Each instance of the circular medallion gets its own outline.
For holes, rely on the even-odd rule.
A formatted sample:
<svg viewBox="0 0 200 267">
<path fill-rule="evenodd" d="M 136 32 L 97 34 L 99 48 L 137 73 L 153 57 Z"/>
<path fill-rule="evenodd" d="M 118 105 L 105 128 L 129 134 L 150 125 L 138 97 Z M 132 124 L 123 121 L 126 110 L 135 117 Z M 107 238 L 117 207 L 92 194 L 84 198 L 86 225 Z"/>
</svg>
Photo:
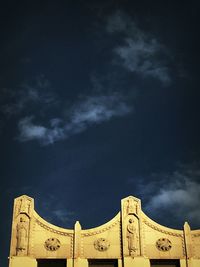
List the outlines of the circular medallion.
<svg viewBox="0 0 200 267">
<path fill-rule="evenodd" d="M 96 250 L 102 251 L 106 251 L 110 246 L 110 244 L 108 240 L 104 238 L 100 238 L 98 239 L 94 242 L 94 246 Z"/>
<path fill-rule="evenodd" d="M 51 251 L 55 251 L 59 249 L 61 245 L 59 240 L 56 238 L 48 238 L 45 242 L 45 244 L 44 245 L 47 250 Z"/>
<path fill-rule="evenodd" d="M 161 251 L 169 251 L 171 249 L 172 245 L 170 240 L 166 238 L 161 238 L 157 240 L 156 245 L 157 249 Z"/>
</svg>

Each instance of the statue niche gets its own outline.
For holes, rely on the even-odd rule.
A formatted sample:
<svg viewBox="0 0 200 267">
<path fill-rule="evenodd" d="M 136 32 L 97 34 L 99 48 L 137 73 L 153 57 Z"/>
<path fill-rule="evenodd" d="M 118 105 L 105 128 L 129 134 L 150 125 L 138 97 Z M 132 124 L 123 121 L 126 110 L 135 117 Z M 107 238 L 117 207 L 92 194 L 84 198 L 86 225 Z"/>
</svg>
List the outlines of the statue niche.
<svg viewBox="0 0 200 267">
<path fill-rule="evenodd" d="M 126 230 L 126 235 L 128 243 L 128 247 L 129 255 L 131 256 L 135 255 L 135 254 L 137 250 L 137 230 L 135 226 L 135 223 L 133 218 L 130 218 L 128 221 L 128 222 Z"/>
<path fill-rule="evenodd" d="M 28 233 L 29 223 L 25 217 L 21 216 L 20 215 L 20 219 L 17 225 L 17 244 L 16 248 L 17 254 L 18 256 L 22 256 L 27 255 L 28 239 Z"/>
</svg>

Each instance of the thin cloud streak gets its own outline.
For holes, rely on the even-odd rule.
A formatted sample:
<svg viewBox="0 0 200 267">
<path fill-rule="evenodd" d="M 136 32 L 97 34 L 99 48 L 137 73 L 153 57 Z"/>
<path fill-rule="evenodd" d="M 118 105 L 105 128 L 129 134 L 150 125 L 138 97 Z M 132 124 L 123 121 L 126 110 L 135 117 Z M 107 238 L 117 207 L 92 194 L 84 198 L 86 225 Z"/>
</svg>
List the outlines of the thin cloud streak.
<svg viewBox="0 0 200 267">
<path fill-rule="evenodd" d="M 119 57 L 122 61 L 123 66 L 128 70 L 132 72 L 134 72 L 143 76 L 144 77 L 151 77 L 149 76 L 156 78 L 165 84 L 167 84 L 171 81 L 169 76 L 167 67 L 162 65 L 159 61 L 155 60 L 154 58 L 159 50 L 159 46 L 156 40 L 152 40 L 148 43 L 141 39 L 137 40 L 134 40 L 129 38 L 125 40 L 125 44 L 124 46 L 120 46 L 114 49 L 115 52 Z"/>
<path fill-rule="evenodd" d="M 160 59 L 166 56 L 166 48 L 159 43 L 154 37 L 150 36 L 138 28 L 132 19 L 127 15 L 119 11 L 114 14 L 108 18 L 107 22 L 106 29 L 109 34 L 123 34 L 122 40 L 122 44 L 116 46 L 113 51 L 115 55 L 114 63 L 123 66 L 127 70 L 143 77 L 144 78 L 148 78 L 150 77 L 158 79 L 163 85 L 169 85 L 171 79 L 169 74 L 169 70 L 166 63 L 167 59 L 164 61 Z"/>
<path fill-rule="evenodd" d="M 33 124 L 34 117 L 32 116 L 26 117 L 20 120 L 18 124 L 19 132 L 18 140 L 22 142 L 33 140 L 39 141 L 43 145 L 47 145 L 52 144 L 57 141 L 66 139 L 70 136 L 77 134 L 86 130 L 90 126 L 94 124 L 99 124 L 105 121 L 109 121 L 114 117 L 120 117 L 124 116 L 128 114 L 132 111 L 132 107 L 128 105 L 121 95 L 117 94 L 105 96 L 92 96 L 88 97 L 81 101 L 80 101 L 73 106 L 68 113 L 68 121 L 63 122 L 63 120 L 59 118 L 55 118 L 51 119 L 49 123 L 49 127 L 44 126 L 40 124 Z"/>
<path fill-rule="evenodd" d="M 77 124 L 86 122 L 89 123 L 97 123 L 108 120 L 114 116 L 123 116 L 130 112 L 130 108 L 123 100 L 121 96 L 116 94 L 117 95 L 115 95 L 92 97 L 87 98 L 86 100 L 78 105 L 76 105 L 74 109 L 72 111 L 72 123 Z"/>
<path fill-rule="evenodd" d="M 70 211 L 68 211 L 64 209 L 55 209 L 53 210 L 52 211 L 52 215 L 53 216 L 49 217 L 51 221 L 59 221 L 63 224 L 65 224 L 73 222 L 74 220 L 75 213 Z"/>
<path fill-rule="evenodd" d="M 56 96 L 52 91 L 50 87 L 50 82 L 46 79 L 43 77 L 39 77 L 35 79 L 37 80 L 32 84 L 24 83 L 20 85 L 18 89 L 12 90 L 14 89 L 4 88 L 2 91 L 1 96 L 2 106 L 0 111 L 5 115 L 9 117 L 21 114 L 24 111 L 30 108 L 30 106 L 34 105 L 35 106 L 42 105 L 43 108 L 49 107 L 58 103 L 58 100 Z"/>
<path fill-rule="evenodd" d="M 45 145 L 52 144 L 56 141 L 61 140 L 66 138 L 63 128 L 59 127 L 60 126 L 53 124 L 51 119 L 50 123 L 51 125 L 50 127 L 52 128 L 48 128 L 41 125 L 37 125 L 32 122 L 34 118 L 33 116 L 29 117 L 26 117 L 20 120 L 18 126 L 20 133 L 18 138 L 17 139 L 22 142 L 24 142 L 32 140 L 36 140 L 40 142 L 41 144 Z M 53 121 L 55 120 L 54 118 Z"/>
<path fill-rule="evenodd" d="M 35 209 L 38 210 L 39 208 L 39 214 L 46 220 L 51 223 L 55 225 L 58 225 L 62 227 L 69 228 L 73 227 L 75 220 L 76 215 L 74 211 L 70 210 L 63 206 L 63 202 L 60 202 L 55 196 L 49 195 L 48 193 L 41 196 L 42 195 L 38 196 L 37 194 L 36 200 L 38 201 L 38 208 Z M 48 199 L 48 201 L 44 200 Z"/>
</svg>

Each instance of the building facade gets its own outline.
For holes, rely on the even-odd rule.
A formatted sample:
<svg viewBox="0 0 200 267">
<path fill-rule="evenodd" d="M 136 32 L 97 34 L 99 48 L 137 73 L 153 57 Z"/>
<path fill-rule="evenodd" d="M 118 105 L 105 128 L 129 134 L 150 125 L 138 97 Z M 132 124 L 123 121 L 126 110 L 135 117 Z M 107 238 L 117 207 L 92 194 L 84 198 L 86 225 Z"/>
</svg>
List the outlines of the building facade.
<svg viewBox="0 0 200 267">
<path fill-rule="evenodd" d="M 9 263 L 9 267 L 98 267 L 183 267 L 200 267 L 200 230 L 192 230 L 186 221 L 182 230 L 177 230 L 165 227 L 151 220 L 141 209 L 141 201 L 133 196 L 130 196 L 121 200 L 121 210 L 112 220 L 98 227 L 87 229 L 82 229 L 80 224 L 77 220 L 73 229 L 65 229 L 51 224 L 44 220 L 34 209 L 34 200 L 28 196 L 23 195 L 15 199 L 14 204 Z"/>
</svg>

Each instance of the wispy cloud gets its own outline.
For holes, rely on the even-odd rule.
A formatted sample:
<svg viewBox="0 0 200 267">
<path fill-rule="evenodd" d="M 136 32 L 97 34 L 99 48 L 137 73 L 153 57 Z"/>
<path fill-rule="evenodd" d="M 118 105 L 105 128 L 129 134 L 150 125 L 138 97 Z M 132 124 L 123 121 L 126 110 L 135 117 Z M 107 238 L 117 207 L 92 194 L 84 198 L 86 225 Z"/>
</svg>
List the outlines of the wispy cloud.
<svg viewBox="0 0 200 267">
<path fill-rule="evenodd" d="M 51 220 L 54 220 L 59 221 L 63 224 L 72 223 L 70 222 L 74 221 L 74 217 L 75 213 L 71 211 L 68 211 L 64 209 L 53 209 L 52 212 Z"/>
<path fill-rule="evenodd" d="M 40 192 L 41 188 L 24 184 L 25 185 L 17 186 L 12 186 L 3 191 L 1 189 L 1 194 L 6 194 L 11 199 L 18 197 L 21 195 L 27 195 L 31 197 L 35 200 L 35 209 L 41 217 L 42 217 L 49 222 L 56 225 L 63 227 L 72 228 L 74 224 L 76 217 L 76 213 L 68 207 L 67 203 L 66 205 L 63 203 L 66 203 L 62 198 L 62 196 L 57 198 L 55 194 L 48 194 L 48 189 L 45 193 L 42 188 L 42 193 Z M 17 191 L 17 196 L 16 194 Z"/>
<path fill-rule="evenodd" d="M 200 175 L 199 170 L 191 168 L 188 169 L 184 167 L 183 169 L 179 169 L 170 174 L 160 174 L 161 178 L 157 181 L 153 181 L 148 185 L 147 183 L 142 185 L 143 189 L 143 193 L 147 194 L 148 201 L 145 208 L 149 213 L 156 215 L 156 213 L 160 217 L 164 216 L 164 215 L 171 219 L 166 220 L 168 221 L 174 221 L 182 219 L 183 220 L 187 220 L 195 225 L 195 226 L 200 225 L 200 214 L 199 210 L 200 196 L 200 185 L 199 181 Z"/>
<path fill-rule="evenodd" d="M 18 125 L 19 133 L 18 140 L 22 142 L 33 140 L 38 140 L 41 144 L 46 145 L 51 144 L 59 140 L 65 139 L 72 135 L 79 133 L 85 130 L 90 126 L 94 124 L 98 124 L 109 120 L 114 117 L 121 117 L 126 115 L 132 111 L 132 107 L 128 105 L 124 97 L 118 94 L 114 94 L 112 95 L 106 95 L 92 96 L 86 97 L 73 105 L 67 113 L 68 119 L 64 121 L 62 119 L 56 118 L 51 119 L 48 126 L 44 126 L 40 124 L 33 123 L 34 117 L 32 116 L 26 117 L 20 120 Z"/>
<path fill-rule="evenodd" d="M 130 112 L 132 108 L 128 106 L 121 95 L 117 94 L 112 94 L 114 95 L 102 96 L 103 95 L 98 96 L 94 96 L 86 98 L 85 100 L 75 105 L 75 106 L 72 110 L 71 115 L 71 119 L 73 124 L 90 123 L 100 123 L 100 122 L 108 120 L 115 116 L 123 116 Z"/>
<path fill-rule="evenodd" d="M 52 105 L 53 105 L 58 102 L 58 100 L 54 93 L 52 92 L 50 82 L 42 76 L 38 77 L 37 77 L 35 81 L 31 83 L 22 83 L 19 87 L 19 88 L 12 89 L 6 88 L 3 89 L 1 95 L 1 112 L 5 115 L 9 117 L 13 116 L 14 115 L 18 115 L 22 112 L 27 109 L 30 109 L 30 106 L 36 105 L 34 106 L 42 105 L 46 107 Z"/>
<path fill-rule="evenodd" d="M 153 196 L 151 200 L 148 205 L 149 208 L 154 209 L 161 209 L 164 207 L 173 207 L 175 204 L 179 206 L 179 211 L 182 207 L 183 210 L 187 209 L 187 213 L 188 218 L 192 220 L 197 220 L 200 224 L 199 202 L 200 204 L 200 184 L 195 181 L 192 181 L 187 178 L 183 178 L 183 180 L 181 181 L 176 181 L 173 183 L 168 184 L 168 188 L 161 188 L 158 193 L 157 195 Z"/>
<path fill-rule="evenodd" d="M 171 80 L 167 63 L 167 51 L 165 47 L 159 43 L 157 39 L 141 30 L 134 22 L 129 16 L 122 12 L 118 11 L 108 18 L 106 29 L 109 34 L 120 34 L 121 44 L 116 45 L 113 51 L 114 51 L 115 57 L 114 62 L 123 66 L 127 70 L 136 74 L 140 75 L 144 78 L 152 77 L 157 79 L 161 81 L 163 85 L 168 85 Z"/>
<path fill-rule="evenodd" d="M 138 73 L 144 77 L 151 77 L 149 76 L 156 78 L 165 84 L 168 84 L 170 81 L 169 73 L 168 72 L 168 68 L 156 59 L 156 56 L 159 50 L 159 45 L 155 39 L 149 40 L 148 42 L 143 39 L 134 40 L 130 38 L 126 38 L 128 39 L 125 39 L 125 45 L 120 46 L 116 48 L 115 47 L 115 52 L 119 57 L 122 61 L 123 66 L 128 70 L 132 72 Z"/>
<path fill-rule="evenodd" d="M 107 22 L 106 27 L 107 32 L 112 33 L 114 33 L 119 32 L 119 33 L 123 32 L 128 33 L 130 28 L 133 28 L 135 25 L 132 21 L 129 16 L 128 16 L 124 13 L 119 10 L 107 18 Z"/>
<path fill-rule="evenodd" d="M 17 139 L 22 142 L 24 142 L 32 140 L 36 140 L 40 142 L 40 143 L 44 145 L 51 144 L 58 140 L 65 139 L 66 135 L 63 128 L 59 126 L 60 122 L 60 120 L 58 119 L 54 119 L 50 120 L 50 124 L 49 128 L 41 125 L 39 124 L 34 124 L 33 121 L 34 117 L 32 116 L 30 117 L 26 117 L 20 120 L 18 124 L 19 130 L 19 135 Z M 54 122 L 57 121 L 57 123 Z"/>
<path fill-rule="evenodd" d="M 74 211 L 68 209 L 68 207 L 63 205 L 63 201 L 59 201 L 55 196 L 56 195 L 51 195 L 47 194 L 39 195 L 36 194 L 36 199 L 35 197 L 36 203 L 36 207 L 35 207 L 40 216 L 41 216 L 46 220 L 51 223 L 59 226 L 69 228 L 73 227 L 75 220 L 76 215 Z M 46 202 L 45 199 L 49 199 Z"/>
</svg>

